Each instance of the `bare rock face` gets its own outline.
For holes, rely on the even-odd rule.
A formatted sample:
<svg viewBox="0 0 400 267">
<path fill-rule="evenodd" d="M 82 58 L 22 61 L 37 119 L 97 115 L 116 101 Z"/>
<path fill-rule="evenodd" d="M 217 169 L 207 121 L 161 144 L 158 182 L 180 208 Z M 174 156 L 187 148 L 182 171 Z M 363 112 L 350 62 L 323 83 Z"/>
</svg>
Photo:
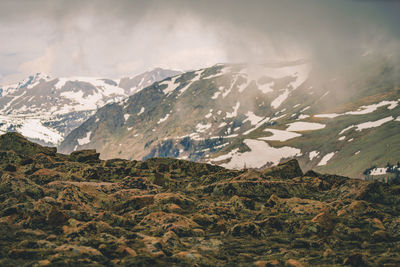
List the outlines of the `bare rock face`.
<svg viewBox="0 0 400 267">
<path fill-rule="evenodd" d="M 398 266 L 400 262 L 398 252 L 400 248 L 400 198 L 398 185 L 390 185 L 310 172 L 303 174 L 296 161 L 292 160 L 263 171 L 253 170 L 228 170 L 217 166 L 170 159 L 150 159 L 144 162 L 117 159 L 102 161 L 94 150 L 78 151 L 68 156 L 56 153 L 51 149 L 33 144 L 18 134 L 7 134 L 0 137 L 0 266 L 227 266 L 332 266 L 336 265 L 359 266 Z"/>
</svg>

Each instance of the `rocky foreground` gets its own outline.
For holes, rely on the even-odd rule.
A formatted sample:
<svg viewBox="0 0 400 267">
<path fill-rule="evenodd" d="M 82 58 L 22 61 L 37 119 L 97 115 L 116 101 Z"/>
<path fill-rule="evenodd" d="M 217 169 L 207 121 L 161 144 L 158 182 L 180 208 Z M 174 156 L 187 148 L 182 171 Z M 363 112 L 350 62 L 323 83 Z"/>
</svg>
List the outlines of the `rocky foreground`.
<svg viewBox="0 0 400 267">
<path fill-rule="evenodd" d="M 269 266 L 347 265 L 356 266 L 400 266 L 400 186 L 357 180 L 339 176 L 319 174 L 311 171 L 303 174 L 296 161 L 292 160 L 275 167 L 261 171 L 249 170 L 232 171 L 216 166 L 166 158 L 151 159 L 144 162 L 117 159 L 104 161 L 99 160 L 99 154 L 90 150 L 74 152 L 70 155 L 57 154 L 55 149 L 39 146 L 14 133 L 8 133 L 0 137 L 0 266 L 96 266 L 175 265 L 220 266 L 224 265 Z"/>
</svg>

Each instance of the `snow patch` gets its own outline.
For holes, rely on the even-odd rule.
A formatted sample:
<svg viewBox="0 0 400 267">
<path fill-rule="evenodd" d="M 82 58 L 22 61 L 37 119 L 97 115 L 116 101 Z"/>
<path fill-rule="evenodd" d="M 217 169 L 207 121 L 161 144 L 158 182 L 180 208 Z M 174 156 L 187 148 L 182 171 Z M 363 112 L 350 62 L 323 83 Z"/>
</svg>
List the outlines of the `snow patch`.
<svg viewBox="0 0 400 267">
<path fill-rule="evenodd" d="M 343 114 L 332 113 L 330 114 L 320 114 L 314 115 L 314 117 L 323 118 L 334 118 L 342 115 Z"/>
<path fill-rule="evenodd" d="M 264 118 L 259 116 L 258 116 L 253 113 L 252 111 L 248 111 L 246 114 L 247 118 L 242 122 L 250 121 L 250 124 L 253 125 L 257 125 L 257 123 L 261 121 Z"/>
<path fill-rule="evenodd" d="M 363 115 L 371 113 L 375 111 L 379 108 L 384 106 L 388 106 L 387 109 L 391 110 L 397 107 L 399 101 L 381 101 L 381 102 L 374 104 L 361 106 L 356 110 L 343 113 L 322 114 L 313 115 L 315 116 L 313 117 L 326 118 L 333 118 L 344 115 Z"/>
<path fill-rule="evenodd" d="M 197 133 L 198 132 L 204 132 L 208 129 L 211 128 L 212 124 L 211 123 L 205 124 L 198 123 L 196 126 Z"/>
<path fill-rule="evenodd" d="M 158 84 L 161 85 L 165 85 L 167 86 L 163 91 L 164 94 L 167 95 L 171 94 L 180 84 L 176 84 L 176 80 L 181 76 L 177 76 L 175 77 L 174 77 L 169 80 L 165 80 L 162 82 Z"/>
<path fill-rule="evenodd" d="M 281 159 L 286 158 L 297 156 L 301 154 L 301 150 L 296 148 L 285 146 L 286 147 L 277 148 L 271 147 L 268 143 L 259 140 L 245 139 L 244 144 L 249 147 L 250 151 L 240 153 L 238 149 L 236 149 L 225 155 L 212 159 L 212 162 L 215 162 L 231 158 L 230 162 L 222 164 L 220 165 L 226 168 L 235 169 L 241 168 L 245 165 L 251 168 L 259 168 L 269 163 L 275 164 L 275 165 L 279 163 Z"/>
<path fill-rule="evenodd" d="M 298 120 L 300 120 L 305 119 L 311 117 L 308 115 L 304 114 L 300 114 L 297 119 Z"/>
<path fill-rule="evenodd" d="M 323 166 L 327 164 L 328 162 L 329 161 L 330 161 L 335 154 L 337 152 L 332 152 L 327 154 L 326 154 L 317 165 L 318 166 Z"/>
<path fill-rule="evenodd" d="M 169 118 L 170 114 L 169 113 L 167 114 L 162 118 L 160 118 L 160 120 L 156 123 L 159 124 L 165 121 Z"/>
<path fill-rule="evenodd" d="M 288 98 L 289 94 L 289 90 L 287 88 L 285 91 L 271 102 L 271 106 L 275 109 L 276 109 Z"/>
<path fill-rule="evenodd" d="M 318 156 L 320 152 L 318 151 L 312 151 L 309 153 L 309 157 L 310 161 L 312 160 Z"/>
<path fill-rule="evenodd" d="M 86 136 L 82 138 L 78 139 L 77 140 L 78 144 L 81 146 L 89 143 L 90 142 L 91 134 L 92 132 L 90 131 L 88 132 L 87 132 Z"/>
<path fill-rule="evenodd" d="M 371 171 L 369 175 L 383 175 L 387 173 L 387 168 L 376 168 L 372 170 Z"/>
<path fill-rule="evenodd" d="M 142 107 L 139 112 L 139 113 L 136 114 L 138 115 L 142 115 L 140 114 L 144 113 L 145 109 L 146 108 Z"/>
<path fill-rule="evenodd" d="M 226 113 L 226 118 L 233 118 L 237 116 L 237 112 L 240 106 L 240 102 L 237 102 L 235 106 L 233 108 L 233 112 L 231 113 Z"/>
<path fill-rule="evenodd" d="M 325 124 L 306 122 L 293 122 L 295 123 L 286 124 L 290 126 L 285 130 L 290 131 L 302 131 L 317 130 L 325 128 L 326 125 Z"/>
<path fill-rule="evenodd" d="M 258 138 L 258 139 L 268 141 L 281 141 L 281 142 L 285 141 L 301 136 L 301 134 L 287 131 L 283 130 L 271 129 L 264 129 L 265 132 L 269 132 L 272 133 L 272 136 Z"/>
</svg>

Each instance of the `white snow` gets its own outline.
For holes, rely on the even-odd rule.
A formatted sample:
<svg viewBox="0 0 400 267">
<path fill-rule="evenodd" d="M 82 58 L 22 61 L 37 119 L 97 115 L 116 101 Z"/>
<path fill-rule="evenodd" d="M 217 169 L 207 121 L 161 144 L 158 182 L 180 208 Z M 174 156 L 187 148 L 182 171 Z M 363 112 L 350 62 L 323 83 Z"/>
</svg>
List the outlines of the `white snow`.
<svg viewBox="0 0 400 267">
<path fill-rule="evenodd" d="M 246 78 L 246 82 L 244 82 L 239 85 L 238 86 L 238 90 L 240 93 L 244 91 L 247 87 L 248 85 L 247 80 Z"/>
<path fill-rule="evenodd" d="M 106 81 L 102 78 L 90 77 L 69 77 L 65 78 L 59 78 L 57 83 L 55 84 L 55 88 L 57 89 L 61 89 L 68 82 L 72 82 L 76 81 L 89 83 L 96 87 L 100 90 L 103 95 L 109 96 L 113 94 L 118 94 L 123 95 L 125 94 L 124 89 L 121 88 L 117 86 L 111 85 L 105 82 Z"/>
<path fill-rule="evenodd" d="M 326 154 L 317 165 L 318 166 L 323 166 L 327 164 L 328 162 L 329 161 L 330 161 L 335 154 L 337 152 L 332 152 L 327 154 Z"/>
<path fill-rule="evenodd" d="M 273 92 L 272 86 L 274 85 L 274 82 L 270 81 L 272 82 L 268 82 L 264 84 L 257 83 L 258 89 L 265 94 L 271 92 Z"/>
<path fill-rule="evenodd" d="M 371 128 L 378 127 L 388 122 L 393 120 L 394 118 L 391 116 L 375 121 L 362 123 L 355 126 L 357 131 L 361 131 L 365 129 Z"/>
<path fill-rule="evenodd" d="M 82 138 L 78 139 L 77 140 L 78 144 L 82 146 L 83 145 L 88 144 L 90 141 L 91 134 L 92 132 L 90 131 L 88 132 L 87 132 L 86 136 Z"/>
<path fill-rule="evenodd" d="M 337 139 L 340 141 L 346 140 L 344 139 L 347 137 L 344 136 L 342 136 Z"/>
<path fill-rule="evenodd" d="M 276 79 L 280 79 L 286 77 L 293 77 L 297 78 L 288 85 L 293 90 L 297 88 L 307 80 L 311 66 L 311 65 L 306 63 L 292 66 L 280 67 L 273 67 L 267 66 L 261 70 L 263 75 L 269 78 Z M 253 74 L 252 76 L 251 70 L 245 70 L 240 73 L 246 74 L 252 78 Z M 257 76 L 253 78 L 258 78 Z M 260 75 L 256 74 L 258 76 Z"/>
<path fill-rule="evenodd" d="M 208 129 L 211 128 L 212 124 L 211 123 L 205 124 L 198 123 L 196 126 L 197 133 L 198 132 L 204 132 Z"/>
<path fill-rule="evenodd" d="M 167 95 L 171 94 L 180 84 L 176 84 L 176 80 L 181 76 L 176 76 L 174 77 L 173 77 L 169 80 L 165 80 L 162 82 L 158 84 L 161 85 L 167 85 L 167 86 L 163 91 L 164 94 Z"/>
<path fill-rule="evenodd" d="M 302 131 L 317 130 L 325 128 L 325 124 L 316 123 L 306 122 L 293 122 L 295 123 L 286 124 L 290 126 L 285 130 L 290 131 Z"/>
<path fill-rule="evenodd" d="M 129 119 L 130 115 L 131 114 L 124 114 L 124 120 L 127 121 Z"/>
<path fill-rule="evenodd" d="M 207 76 L 202 78 L 203 79 L 210 79 L 218 77 L 227 74 L 225 73 L 229 73 L 231 71 L 231 67 L 224 67 L 220 69 L 218 73 Z"/>
<path fill-rule="evenodd" d="M 330 114 L 320 114 L 314 115 L 314 117 L 323 118 L 334 118 L 342 115 L 343 114 L 332 113 Z"/>
<path fill-rule="evenodd" d="M 159 124 L 165 121 L 169 118 L 170 114 L 169 113 L 167 114 L 162 118 L 160 118 L 160 120 L 156 123 Z"/>
<path fill-rule="evenodd" d="M 224 91 L 224 88 L 225 87 L 221 86 L 218 88 L 218 92 L 217 90 L 212 97 L 212 99 L 217 99 L 220 94 Z"/>
<path fill-rule="evenodd" d="M 357 155 L 361 152 L 359 151 L 358 151 L 353 154 L 356 155 Z"/>
<path fill-rule="evenodd" d="M 271 106 L 275 109 L 277 109 L 288 97 L 290 92 L 287 88 L 285 91 L 271 102 Z"/>
<path fill-rule="evenodd" d="M 213 162 L 221 161 L 222 160 L 232 158 L 229 162 L 221 165 L 224 167 L 232 169 L 241 168 L 245 165 L 251 168 L 259 168 L 269 163 L 275 164 L 279 163 L 281 159 L 296 156 L 301 154 L 300 150 L 296 148 L 285 146 L 286 147 L 277 148 L 271 147 L 268 143 L 259 140 L 245 139 L 244 144 L 249 147 L 250 151 L 245 152 L 241 153 L 236 149 L 227 154 L 211 160 Z"/>
<path fill-rule="evenodd" d="M 309 154 L 309 159 L 312 160 L 318 156 L 320 152 L 318 151 L 311 151 Z"/>
<path fill-rule="evenodd" d="M 39 118 L 24 116 L 17 116 L 9 115 L 5 116 L 0 114 L 0 123 L 3 125 L 0 125 L 0 131 L 6 132 L 10 126 L 15 127 L 15 130 L 28 138 L 41 140 L 42 141 L 56 145 L 60 143 L 63 138 L 62 134 L 55 129 L 50 128 L 43 125 L 44 120 Z"/>
<path fill-rule="evenodd" d="M 344 115 L 363 115 L 371 113 L 377 110 L 379 107 L 388 106 L 387 109 L 391 110 L 398 106 L 399 101 L 381 101 L 381 102 L 374 104 L 361 106 L 356 110 L 343 113 L 320 114 L 314 115 L 314 117 L 325 118 L 333 118 Z"/>
<path fill-rule="evenodd" d="M 308 115 L 304 114 L 300 114 L 297 119 L 298 120 L 300 120 L 305 119 L 311 117 Z"/>
<path fill-rule="evenodd" d="M 347 127 L 340 132 L 339 135 L 341 135 L 345 132 L 355 127 L 354 125 L 351 125 Z"/>
<path fill-rule="evenodd" d="M 371 169 L 370 175 L 382 175 L 387 173 L 387 168 L 376 168 L 372 170 Z"/>
<path fill-rule="evenodd" d="M 277 117 L 272 118 L 271 121 L 276 121 L 286 116 L 288 114 L 283 114 Z"/>
<path fill-rule="evenodd" d="M 205 119 L 206 117 L 207 119 L 211 117 L 212 115 L 212 113 L 213 109 L 210 109 L 209 113 L 205 115 Z"/>
<path fill-rule="evenodd" d="M 303 112 L 311 108 L 309 107 L 311 106 L 308 106 L 304 108 L 299 112 Z"/>
<path fill-rule="evenodd" d="M 233 108 L 233 112 L 231 113 L 226 113 L 226 118 L 233 118 L 237 116 L 237 112 L 240 106 L 240 102 L 237 102 L 235 106 Z"/>
<path fill-rule="evenodd" d="M 380 107 L 389 105 L 387 108 L 390 110 L 395 108 L 398 104 L 398 101 L 381 101 L 380 103 L 362 106 L 357 110 L 355 111 L 346 112 L 345 114 L 352 115 L 361 115 L 371 113 L 378 109 Z"/>
<path fill-rule="evenodd" d="M 222 122 L 218 127 L 219 128 L 226 126 L 228 124 L 226 122 Z"/>
<path fill-rule="evenodd" d="M 283 130 L 271 129 L 264 129 L 265 132 L 269 132 L 272 133 L 272 136 L 258 138 L 258 139 L 268 141 L 281 141 L 281 142 L 285 141 L 301 136 L 301 134 L 287 131 Z"/>
<path fill-rule="evenodd" d="M 395 121 L 400 121 L 400 116 L 396 118 Z"/>
<path fill-rule="evenodd" d="M 253 113 L 252 111 L 248 111 L 246 114 L 247 118 L 242 122 L 250 121 L 251 126 L 252 125 L 255 125 L 261 121 L 262 119 L 263 121 L 263 117 L 258 116 Z"/>
<path fill-rule="evenodd" d="M 270 120 L 270 117 L 267 117 L 265 118 L 259 122 L 258 122 L 256 126 L 250 129 L 243 133 L 243 135 L 246 135 L 253 131 L 257 129 L 264 124 Z"/>
<path fill-rule="evenodd" d="M 217 157 L 212 159 L 213 162 L 216 162 L 228 159 L 232 157 L 234 155 L 238 153 L 239 149 L 237 148 L 235 149 L 234 149 L 227 154 L 223 155 Z"/>
<path fill-rule="evenodd" d="M 184 88 L 180 89 L 178 96 L 182 95 L 193 83 L 201 79 L 200 78 L 200 77 L 203 70 L 198 70 L 200 71 L 196 71 L 195 74 L 196 76 L 193 78 L 192 79 Z"/>
<path fill-rule="evenodd" d="M 64 105 L 61 109 L 54 113 L 61 114 L 74 111 L 76 111 L 91 110 L 96 109 L 103 104 L 105 104 L 101 101 L 104 97 L 100 94 L 94 94 L 88 95 L 84 98 L 84 92 L 81 90 L 76 92 L 74 91 L 62 92 L 60 95 L 63 97 L 70 99 L 73 103 L 72 105 Z"/>
<path fill-rule="evenodd" d="M 139 112 L 138 114 L 137 112 L 137 115 L 141 115 L 145 110 L 145 109 L 146 108 L 142 107 Z"/>
</svg>

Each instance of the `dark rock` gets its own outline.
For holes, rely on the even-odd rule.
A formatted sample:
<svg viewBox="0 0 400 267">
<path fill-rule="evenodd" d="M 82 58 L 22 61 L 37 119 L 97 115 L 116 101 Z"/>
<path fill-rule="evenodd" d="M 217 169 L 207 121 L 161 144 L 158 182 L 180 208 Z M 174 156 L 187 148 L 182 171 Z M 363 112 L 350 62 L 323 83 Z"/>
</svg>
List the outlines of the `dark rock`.
<svg viewBox="0 0 400 267">
<path fill-rule="evenodd" d="M 359 253 L 353 253 L 346 258 L 343 263 L 345 265 L 349 265 L 355 267 L 364 266 L 368 266 L 365 261 L 363 255 Z"/>
<path fill-rule="evenodd" d="M 7 164 L 4 168 L 5 171 L 14 172 L 18 169 L 17 168 L 15 165 L 11 164 Z"/>
<path fill-rule="evenodd" d="M 297 177 L 301 177 L 303 174 L 298 162 L 296 159 L 291 159 L 291 160 L 284 162 L 281 163 L 276 166 L 266 169 L 262 171 L 262 176 L 265 177 L 267 176 L 278 177 L 282 179 L 289 179 Z"/>
<path fill-rule="evenodd" d="M 97 153 L 96 150 L 92 149 L 88 149 L 88 150 L 75 151 L 70 154 L 70 159 L 73 161 L 85 163 L 90 163 L 99 162 L 99 159 L 100 153 Z"/>
</svg>

